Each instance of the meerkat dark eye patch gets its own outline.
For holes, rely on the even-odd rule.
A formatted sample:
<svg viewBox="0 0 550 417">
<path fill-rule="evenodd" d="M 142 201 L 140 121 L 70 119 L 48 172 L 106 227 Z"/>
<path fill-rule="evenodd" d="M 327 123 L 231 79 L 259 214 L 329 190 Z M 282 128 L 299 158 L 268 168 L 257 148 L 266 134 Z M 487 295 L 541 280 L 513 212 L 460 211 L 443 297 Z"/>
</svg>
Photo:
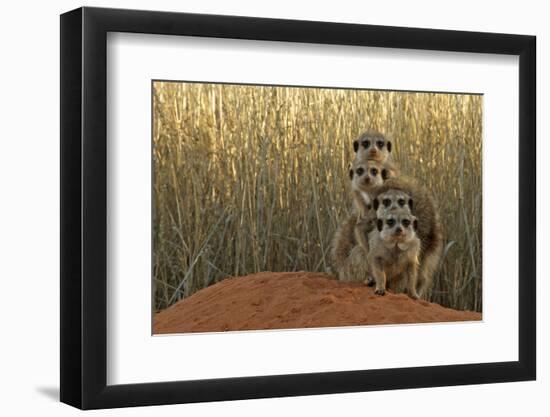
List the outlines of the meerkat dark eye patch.
<svg viewBox="0 0 550 417">
<path fill-rule="evenodd" d="M 388 152 L 391 152 L 391 149 L 392 145 L 390 141 L 387 141 L 386 145 L 387 147 Z"/>
<path fill-rule="evenodd" d="M 386 222 L 387 225 L 391 227 L 393 227 L 395 224 L 396 223 L 395 219 L 388 219 Z"/>
<path fill-rule="evenodd" d="M 418 221 L 415 219 L 413 222 L 413 227 L 415 231 L 418 229 Z"/>
<path fill-rule="evenodd" d="M 389 176 L 388 171 L 386 169 L 382 169 L 381 174 L 381 175 L 383 179 L 383 180 L 387 180 Z"/>
<path fill-rule="evenodd" d="M 385 200 L 384 198 L 382 202 L 384 206 L 385 207 L 389 207 L 391 203 L 391 200 L 389 198 L 385 198 Z"/>
<path fill-rule="evenodd" d="M 407 228 L 410 226 L 411 222 L 411 221 L 407 219 L 403 219 L 402 222 L 401 222 L 404 227 Z"/>
<path fill-rule="evenodd" d="M 380 219 L 377 220 L 377 225 L 378 231 L 382 231 L 383 225 L 383 221 Z"/>
<path fill-rule="evenodd" d="M 359 147 L 359 143 L 356 139 L 353 143 L 353 148 L 355 153 L 357 153 Z"/>
<path fill-rule="evenodd" d="M 350 179 L 353 179 L 354 172 L 353 169 L 350 169 L 349 171 L 349 175 Z"/>
<path fill-rule="evenodd" d="M 377 210 L 379 206 L 379 201 L 378 199 L 374 199 L 373 202 L 373 206 L 374 210 Z"/>
<path fill-rule="evenodd" d="M 364 174 L 364 170 L 361 166 L 360 168 L 357 168 L 356 173 L 359 177 L 360 176 Z"/>
<path fill-rule="evenodd" d="M 365 140 L 362 142 L 362 146 L 366 149 L 368 149 L 370 147 L 371 143 L 369 140 Z"/>
<path fill-rule="evenodd" d="M 383 149 L 384 145 L 384 142 L 380 140 L 378 141 L 377 142 L 377 146 L 379 149 Z"/>
<path fill-rule="evenodd" d="M 401 198 L 401 199 L 398 200 L 398 204 L 401 208 L 402 207 L 405 205 L 405 200 Z"/>
<path fill-rule="evenodd" d="M 377 176 L 378 174 L 378 169 L 374 168 L 373 167 L 370 171 L 372 176 Z"/>
<path fill-rule="evenodd" d="M 410 210 L 413 210 L 413 200 L 411 199 L 409 199 L 408 203 Z"/>
</svg>

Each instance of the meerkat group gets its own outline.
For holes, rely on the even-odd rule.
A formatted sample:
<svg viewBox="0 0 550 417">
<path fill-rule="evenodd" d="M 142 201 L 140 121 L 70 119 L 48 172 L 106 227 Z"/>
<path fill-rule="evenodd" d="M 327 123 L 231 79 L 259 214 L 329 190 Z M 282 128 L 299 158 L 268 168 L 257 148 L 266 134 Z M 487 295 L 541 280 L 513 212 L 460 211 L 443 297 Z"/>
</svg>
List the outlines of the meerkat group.
<svg viewBox="0 0 550 417">
<path fill-rule="evenodd" d="M 369 129 L 352 142 L 355 156 L 349 171 L 353 211 L 339 226 L 333 239 L 331 251 L 332 263 L 340 281 L 358 281 L 375 286 L 375 293 L 383 296 L 388 288 L 397 293 L 404 292 L 415 299 L 426 295 L 430 288 L 441 257 L 443 242 L 442 228 L 436 203 L 430 192 L 415 179 L 401 175 L 392 155 L 393 140 L 378 132 Z"/>
</svg>

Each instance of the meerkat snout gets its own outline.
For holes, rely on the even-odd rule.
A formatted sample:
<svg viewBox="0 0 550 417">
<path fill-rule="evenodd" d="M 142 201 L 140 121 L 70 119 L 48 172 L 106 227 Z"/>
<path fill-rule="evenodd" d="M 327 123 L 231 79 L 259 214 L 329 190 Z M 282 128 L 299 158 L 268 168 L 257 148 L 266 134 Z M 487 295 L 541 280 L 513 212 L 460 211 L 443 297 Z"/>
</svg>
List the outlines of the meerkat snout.
<svg viewBox="0 0 550 417">
<path fill-rule="evenodd" d="M 366 140 L 361 143 L 363 147 L 367 153 L 367 157 L 372 160 L 381 161 L 386 159 L 386 155 L 382 154 L 384 153 L 385 142 L 383 140 L 369 141 L 371 140 Z"/>
<path fill-rule="evenodd" d="M 374 159 L 375 160 L 378 155 L 379 152 L 378 149 L 377 149 L 373 147 L 369 150 L 368 155 L 370 159 Z"/>
<path fill-rule="evenodd" d="M 415 232 L 417 228 L 417 219 L 407 210 L 402 209 L 390 213 L 386 213 L 383 217 L 378 219 L 378 229 L 381 234 L 381 238 L 389 243 L 392 242 L 405 242 L 415 237 Z"/>
</svg>

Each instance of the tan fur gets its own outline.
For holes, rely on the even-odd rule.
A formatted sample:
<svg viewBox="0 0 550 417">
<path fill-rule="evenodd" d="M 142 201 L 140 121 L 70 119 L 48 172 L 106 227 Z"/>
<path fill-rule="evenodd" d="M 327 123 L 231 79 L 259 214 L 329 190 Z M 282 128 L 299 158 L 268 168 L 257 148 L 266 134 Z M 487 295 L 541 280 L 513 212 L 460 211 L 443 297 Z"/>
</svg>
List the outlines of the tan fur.
<svg viewBox="0 0 550 417">
<path fill-rule="evenodd" d="M 390 189 L 377 195 L 377 202 L 372 205 L 377 204 L 376 215 L 376 217 L 381 217 L 388 213 L 398 210 L 407 210 L 410 214 L 413 204 L 413 200 L 408 194 L 401 190 L 395 189 Z"/>
<path fill-rule="evenodd" d="M 384 163 L 369 160 L 365 161 L 361 160 L 354 160 L 350 169 L 351 188 L 355 212 L 361 217 L 365 217 L 372 208 L 372 202 L 371 191 L 384 184 L 387 179 L 395 177 L 393 171 L 389 171 Z M 376 170 L 376 174 L 371 173 L 373 169 Z M 362 174 L 360 170 L 364 171 Z"/>
<path fill-rule="evenodd" d="M 331 259 L 332 265 L 340 281 L 351 282 L 349 281 L 364 282 L 368 274 L 368 266 L 366 262 L 367 250 L 359 243 L 356 229 L 358 222 L 358 216 L 354 213 L 344 220 L 339 226 L 332 241 L 331 250 Z M 360 220 L 359 224 L 362 224 Z"/>
<path fill-rule="evenodd" d="M 398 178 L 393 178 L 385 181 L 383 185 L 371 191 L 371 197 L 377 201 L 374 206 L 380 205 L 379 196 L 388 191 L 393 189 L 403 191 L 413 199 L 411 212 L 418 219 L 418 227 L 417 234 L 421 242 L 420 263 L 418 281 L 418 291 L 421 296 L 425 296 L 432 284 L 433 277 L 439 265 L 443 247 L 443 232 L 438 209 L 435 200 L 432 195 L 427 189 L 412 178 L 402 176 Z"/>
<path fill-rule="evenodd" d="M 391 288 L 396 292 L 407 292 L 411 298 L 417 299 L 417 281 L 421 243 L 415 232 L 415 217 L 406 210 L 397 210 L 377 218 L 378 227 L 369 234 L 369 252 L 367 256 L 367 262 L 369 266 L 369 272 L 374 279 L 376 285 L 375 290 L 376 295 L 384 295 L 387 288 Z M 387 223 L 391 221 L 395 223 L 391 225 Z M 405 222 L 410 222 L 406 226 Z"/>
</svg>

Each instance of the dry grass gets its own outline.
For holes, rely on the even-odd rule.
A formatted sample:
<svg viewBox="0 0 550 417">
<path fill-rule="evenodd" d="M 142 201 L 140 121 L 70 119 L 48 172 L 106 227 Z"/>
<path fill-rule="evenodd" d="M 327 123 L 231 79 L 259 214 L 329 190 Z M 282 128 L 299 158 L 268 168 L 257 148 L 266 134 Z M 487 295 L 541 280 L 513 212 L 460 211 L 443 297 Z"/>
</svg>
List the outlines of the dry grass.
<svg viewBox="0 0 550 417">
<path fill-rule="evenodd" d="M 396 158 L 404 174 L 415 176 L 432 190 L 440 206 L 446 234 L 446 251 L 430 299 L 449 307 L 482 311 L 482 196 L 481 169 L 482 97 L 470 95 L 392 92 L 376 91 L 154 82 L 154 154 L 154 264 L 155 310 L 163 309 L 172 303 L 228 276 L 239 276 L 261 271 L 327 271 L 329 246 L 333 233 L 350 208 L 347 167 L 353 156 L 352 140 L 368 127 L 393 134 Z"/>
</svg>

